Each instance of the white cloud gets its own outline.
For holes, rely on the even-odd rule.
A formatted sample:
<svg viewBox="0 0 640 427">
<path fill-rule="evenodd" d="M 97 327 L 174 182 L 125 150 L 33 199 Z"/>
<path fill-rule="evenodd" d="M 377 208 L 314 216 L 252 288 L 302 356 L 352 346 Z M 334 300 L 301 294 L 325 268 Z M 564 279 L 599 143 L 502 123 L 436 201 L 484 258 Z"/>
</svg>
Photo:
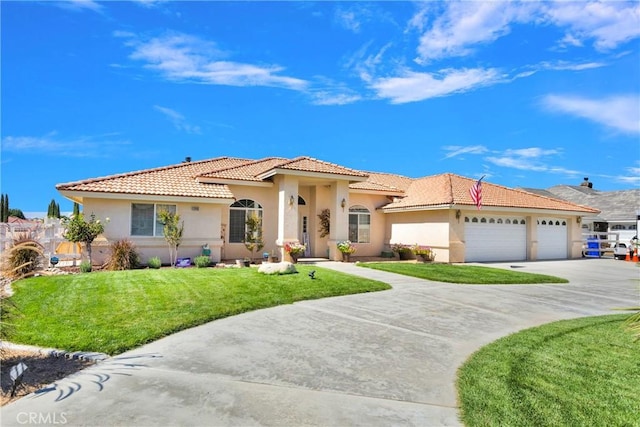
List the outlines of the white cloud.
<svg viewBox="0 0 640 427">
<path fill-rule="evenodd" d="M 227 55 L 216 47 L 214 43 L 202 40 L 196 37 L 184 34 L 172 34 L 147 40 L 132 39 L 126 43 L 134 49 L 131 59 L 147 62 L 145 67 L 158 71 L 167 79 L 177 81 L 188 81 L 205 84 L 236 86 L 264 86 L 279 87 L 296 90 L 305 90 L 308 85 L 307 81 L 296 78 L 278 75 L 285 68 L 274 65 L 257 65 L 223 60 Z"/>
<path fill-rule="evenodd" d="M 361 24 L 357 16 L 355 11 L 353 9 L 347 10 L 342 9 L 338 9 L 335 14 L 335 18 L 338 23 L 344 28 L 349 30 L 355 33 L 359 33 L 361 28 Z"/>
<path fill-rule="evenodd" d="M 552 173 L 573 176 L 582 174 L 582 172 L 548 164 L 549 159 L 562 155 L 562 150 L 558 149 L 545 149 L 538 147 L 530 147 L 519 149 L 509 149 L 494 156 L 485 157 L 485 160 L 497 166 L 530 171 Z"/>
<path fill-rule="evenodd" d="M 472 146 L 445 146 L 441 148 L 448 153 L 444 156 L 444 160 L 445 159 L 451 158 L 466 154 L 483 154 L 489 151 L 486 146 L 480 145 L 474 145 Z"/>
<path fill-rule="evenodd" d="M 503 77 L 494 69 L 446 69 L 437 74 L 415 72 L 407 70 L 403 71 L 399 77 L 379 78 L 373 81 L 371 85 L 379 97 L 390 99 L 395 104 L 412 102 L 459 93 L 466 92 L 501 81 Z"/>
<path fill-rule="evenodd" d="M 154 105 L 154 109 L 164 114 L 173 124 L 176 129 L 192 134 L 201 134 L 201 130 L 200 127 L 191 125 L 187 123 L 185 117 L 181 114 L 176 111 L 169 108 L 156 105 Z"/>
<path fill-rule="evenodd" d="M 103 6 L 96 1 L 92 0 L 69 0 L 67 1 L 54 2 L 55 5 L 61 8 L 69 10 L 79 11 L 86 10 L 90 10 L 99 13 L 103 13 Z"/>
<path fill-rule="evenodd" d="M 419 62 L 427 62 L 431 60 L 460 56 L 464 56 L 472 52 L 471 46 L 494 41 L 510 32 L 510 23 L 521 20 L 527 15 L 528 6 L 524 4 L 516 5 L 510 2 L 497 1 L 491 2 L 485 1 L 483 2 L 456 2 L 446 3 L 446 10 L 434 22 L 432 26 L 421 36 L 418 48 Z"/>
<path fill-rule="evenodd" d="M 74 138 L 66 139 L 59 138 L 55 131 L 42 136 L 5 136 L 2 140 L 2 150 L 9 152 L 25 152 L 31 155 L 40 154 L 69 157 L 93 158 L 108 157 L 118 152 L 124 146 L 129 145 L 129 142 L 115 138 L 119 135 L 115 133 L 91 136 L 82 136 Z"/>
<path fill-rule="evenodd" d="M 562 2 L 544 3 L 544 20 L 560 27 L 568 27 L 568 31 L 562 40 L 561 44 L 577 46 L 582 46 L 585 41 L 593 39 L 597 50 L 609 50 L 640 36 L 640 4 L 636 2 L 610 2 L 597 1 L 593 2 Z"/>
<path fill-rule="evenodd" d="M 640 134 L 640 99 L 636 96 L 628 95 L 616 96 L 600 99 L 592 99 L 576 96 L 550 94 L 543 98 L 543 105 L 550 110 L 568 114 L 589 120 L 624 133 L 636 134 Z"/>
<path fill-rule="evenodd" d="M 441 3 L 443 10 L 428 27 L 424 8 L 420 8 L 409 21 L 409 28 L 425 29 L 421 37 L 417 50 L 419 63 L 426 63 L 433 60 L 470 55 L 479 45 L 493 42 L 511 32 L 513 24 L 543 25 L 552 25 L 567 31 L 557 43 L 563 47 L 582 47 L 587 42 L 593 42 L 594 47 L 599 50 L 610 50 L 640 36 L 640 6 L 639 2 L 598 1 L 542 2 L 466 1 Z"/>
</svg>

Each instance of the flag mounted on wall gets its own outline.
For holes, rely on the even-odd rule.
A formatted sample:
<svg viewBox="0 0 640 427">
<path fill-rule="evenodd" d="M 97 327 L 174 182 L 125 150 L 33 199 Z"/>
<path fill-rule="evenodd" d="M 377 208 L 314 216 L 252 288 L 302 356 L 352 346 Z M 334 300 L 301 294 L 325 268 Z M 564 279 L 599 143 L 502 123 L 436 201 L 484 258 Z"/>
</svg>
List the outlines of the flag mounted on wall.
<svg viewBox="0 0 640 427">
<path fill-rule="evenodd" d="M 469 191 L 470 191 L 471 198 L 478 210 L 480 210 L 482 206 L 482 179 L 486 176 L 483 176 L 471 187 Z"/>
</svg>

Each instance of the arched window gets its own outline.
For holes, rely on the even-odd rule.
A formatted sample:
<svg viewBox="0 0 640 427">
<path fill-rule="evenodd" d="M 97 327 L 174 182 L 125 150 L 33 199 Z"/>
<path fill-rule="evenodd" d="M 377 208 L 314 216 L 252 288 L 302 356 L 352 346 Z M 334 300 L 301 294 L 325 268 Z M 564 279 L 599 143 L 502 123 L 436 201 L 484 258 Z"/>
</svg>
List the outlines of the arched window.
<svg viewBox="0 0 640 427">
<path fill-rule="evenodd" d="M 300 196 L 298 196 L 298 205 L 306 205 L 306 201 Z"/>
<path fill-rule="evenodd" d="M 489 223 L 493 224 L 494 222 L 495 224 L 495 219 L 494 218 L 490 218 Z"/>
<path fill-rule="evenodd" d="M 480 221 L 481 223 L 485 223 L 487 222 L 486 218 L 482 217 Z"/>
<path fill-rule="evenodd" d="M 246 233 L 246 222 L 250 215 L 257 215 L 262 219 L 262 207 L 255 201 L 247 199 L 243 199 L 233 203 L 230 207 L 229 230 L 229 243 L 240 243 L 244 242 Z"/>
<path fill-rule="evenodd" d="M 498 218 L 497 223 L 499 224 L 503 224 L 503 220 L 500 218 Z"/>
<path fill-rule="evenodd" d="M 478 223 L 478 219 L 477 217 L 473 217 L 472 222 L 473 223 Z"/>
<path fill-rule="evenodd" d="M 510 219 L 506 219 L 505 224 L 511 224 L 511 220 Z"/>
<path fill-rule="evenodd" d="M 362 206 L 354 206 L 349 209 L 349 241 L 356 243 L 370 243 L 370 213 L 368 209 Z"/>
</svg>

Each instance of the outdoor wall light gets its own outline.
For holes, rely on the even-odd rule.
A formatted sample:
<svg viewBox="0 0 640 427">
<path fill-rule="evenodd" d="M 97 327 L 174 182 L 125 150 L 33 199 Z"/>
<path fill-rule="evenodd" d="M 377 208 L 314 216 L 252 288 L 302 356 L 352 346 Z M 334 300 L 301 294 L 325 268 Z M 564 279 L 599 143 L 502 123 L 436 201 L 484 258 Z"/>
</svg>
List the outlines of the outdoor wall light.
<svg viewBox="0 0 640 427">
<path fill-rule="evenodd" d="M 579 225 L 582 221 L 582 217 L 578 216 L 576 219 L 576 220 Z"/>
<path fill-rule="evenodd" d="M 458 221 L 460 219 L 461 215 L 461 210 L 459 209 L 458 210 L 457 209 L 455 213 L 455 217 Z"/>
<path fill-rule="evenodd" d="M 346 201 L 344 197 L 341 202 L 341 206 L 343 210 L 344 210 L 344 209 L 346 205 Z"/>
<path fill-rule="evenodd" d="M 295 200 L 294 196 L 292 195 L 291 194 L 289 201 L 289 206 L 292 207 L 294 206 Z"/>
</svg>

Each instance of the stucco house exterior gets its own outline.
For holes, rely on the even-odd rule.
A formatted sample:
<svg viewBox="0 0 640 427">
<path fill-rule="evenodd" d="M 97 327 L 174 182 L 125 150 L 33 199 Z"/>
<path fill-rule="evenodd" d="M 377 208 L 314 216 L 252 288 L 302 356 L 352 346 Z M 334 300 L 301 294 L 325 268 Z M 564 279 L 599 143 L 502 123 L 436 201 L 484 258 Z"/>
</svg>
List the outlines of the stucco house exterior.
<svg viewBox="0 0 640 427">
<path fill-rule="evenodd" d="M 307 157 L 290 159 L 273 157 L 256 160 L 226 157 L 199 161 L 187 161 L 169 166 L 61 184 L 56 187 L 62 195 L 81 204 L 86 214 L 94 213 L 99 219 L 110 218 L 103 234 L 107 241 L 129 239 L 135 243 L 144 260 L 156 255 L 168 263 L 168 252 L 157 217 L 158 210 L 167 209 L 179 213 L 184 223 L 184 236 L 180 251 L 180 257 L 194 257 L 200 254 L 205 243 L 211 250 L 211 259 L 217 261 L 250 256 L 243 243 L 246 218 L 255 213 L 261 217 L 265 246 L 262 251 L 287 259 L 282 246 L 288 242 L 301 242 L 307 245 L 306 256 L 341 260 L 336 245 L 338 241 L 350 239 L 357 248 L 356 257 L 379 256 L 394 243 L 429 245 L 435 250 L 437 262 L 504 261 L 577 258 L 582 255 L 581 216 L 598 214 L 598 210 L 569 202 L 485 182 L 482 186 L 482 210 L 477 209 L 468 191 L 477 180 L 449 173 L 419 178 L 410 178 L 393 174 L 361 171 Z M 319 214 L 328 209 L 330 213 L 329 234 L 321 238 Z M 106 248 L 94 248 L 94 256 L 106 256 Z"/>
</svg>

